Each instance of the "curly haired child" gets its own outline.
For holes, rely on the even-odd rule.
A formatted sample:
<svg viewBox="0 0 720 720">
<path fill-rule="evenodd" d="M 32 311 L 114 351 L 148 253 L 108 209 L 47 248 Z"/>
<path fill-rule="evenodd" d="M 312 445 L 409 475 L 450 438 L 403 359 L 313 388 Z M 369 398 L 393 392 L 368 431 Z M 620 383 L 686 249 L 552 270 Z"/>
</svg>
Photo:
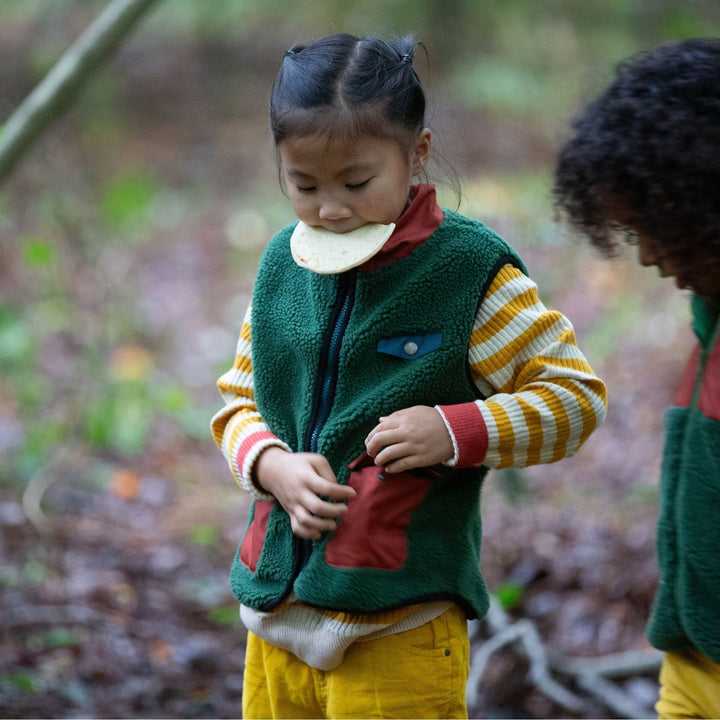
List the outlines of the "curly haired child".
<svg viewBox="0 0 720 720">
<path fill-rule="evenodd" d="M 670 43 L 620 63 L 615 80 L 573 120 L 571 137 L 558 154 L 555 187 L 556 202 L 574 227 L 589 237 L 591 243 L 610 256 L 623 240 L 637 244 L 640 264 L 658 267 L 662 277 L 675 277 L 678 288 L 692 290 L 693 327 L 697 337 L 673 407 L 667 409 L 657 544 L 661 575 L 648 626 L 648 636 L 652 644 L 665 652 L 657 711 L 661 717 L 720 717 L 720 340 L 720 39 L 706 38 Z"/>
<path fill-rule="evenodd" d="M 605 417 L 606 390 L 577 346 L 570 321 L 543 305 L 519 255 L 485 225 L 438 206 L 433 185 L 412 182 L 423 170 L 430 153 L 431 133 L 425 126 L 425 94 L 413 67 L 414 42 L 410 38 L 385 41 L 339 34 L 288 50 L 272 88 L 270 118 L 283 184 L 299 221 L 275 234 L 263 254 L 233 367 L 218 382 L 226 405 L 213 419 L 213 433 L 240 485 L 255 497 L 249 523 L 231 571 L 231 583 L 248 633 L 242 717 L 466 717 L 465 688 L 469 654 L 466 620 L 486 613 L 489 599 L 479 570 L 481 482 L 489 469 L 555 461 L 575 452 Z"/>
</svg>

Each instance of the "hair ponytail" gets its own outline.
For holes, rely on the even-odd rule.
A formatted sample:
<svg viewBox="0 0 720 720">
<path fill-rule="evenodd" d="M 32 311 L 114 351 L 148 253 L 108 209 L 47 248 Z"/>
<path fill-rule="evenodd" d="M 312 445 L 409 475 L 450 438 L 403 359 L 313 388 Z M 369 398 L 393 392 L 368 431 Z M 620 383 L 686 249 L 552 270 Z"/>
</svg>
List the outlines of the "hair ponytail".
<svg viewBox="0 0 720 720">
<path fill-rule="evenodd" d="M 412 65 L 414 59 L 415 51 L 418 45 L 412 36 L 407 36 L 404 38 L 400 39 L 395 42 L 397 52 L 400 57 L 401 64 L 407 64 Z M 394 43 L 390 43 L 392 47 Z"/>
</svg>

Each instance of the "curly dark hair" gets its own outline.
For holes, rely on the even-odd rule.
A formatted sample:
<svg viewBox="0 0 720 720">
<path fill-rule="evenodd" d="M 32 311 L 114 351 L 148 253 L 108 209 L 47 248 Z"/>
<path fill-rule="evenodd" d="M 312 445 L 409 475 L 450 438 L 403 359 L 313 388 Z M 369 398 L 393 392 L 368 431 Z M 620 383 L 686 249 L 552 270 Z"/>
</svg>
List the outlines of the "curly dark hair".
<svg viewBox="0 0 720 720">
<path fill-rule="evenodd" d="M 636 232 L 649 237 L 657 249 L 673 260 L 677 268 L 687 269 L 701 261 L 720 269 L 720 38 L 699 38 L 670 43 L 627 59 L 618 65 L 615 80 L 573 119 L 571 137 L 558 153 L 553 192 L 557 211 L 566 215 L 572 227 L 589 237 L 591 243 L 606 256 L 612 256 L 624 241 L 632 243 Z M 623 221 L 610 209 L 622 208 Z"/>
</svg>

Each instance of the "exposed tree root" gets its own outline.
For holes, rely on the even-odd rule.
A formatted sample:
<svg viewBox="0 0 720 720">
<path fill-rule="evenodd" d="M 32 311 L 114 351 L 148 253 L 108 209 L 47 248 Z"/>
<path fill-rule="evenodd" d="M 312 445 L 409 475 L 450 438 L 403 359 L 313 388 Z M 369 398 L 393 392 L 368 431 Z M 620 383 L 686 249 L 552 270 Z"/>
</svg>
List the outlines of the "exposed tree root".
<svg viewBox="0 0 720 720">
<path fill-rule="evenodd" d="M 595 658 L 572 658 L 546 648 L 532 622 L 526 619 L 513 622 L 494 600 L 485 621 L 492 636 L 481 645 L 471 658 L 471 665 L 467 688 L 468 706 L 478 704 L 482 678 L 492 655 L 501 648 L 510 646 L 529 661 L 528 682 L 558 705 L 574 713 L 582 714 L 591 710 L 590 697 L 599 702 L 619 716 L 629 718 L 646 718 L 653 714 L 652 708 L 646 707 L 609 678 L 625 677 L 659 671 L 663 653 L 653 649 L 623 652 Z M 560 682 L 560 678 L 583 691 L 582 695 L 567 688 Z"/>
</svg>

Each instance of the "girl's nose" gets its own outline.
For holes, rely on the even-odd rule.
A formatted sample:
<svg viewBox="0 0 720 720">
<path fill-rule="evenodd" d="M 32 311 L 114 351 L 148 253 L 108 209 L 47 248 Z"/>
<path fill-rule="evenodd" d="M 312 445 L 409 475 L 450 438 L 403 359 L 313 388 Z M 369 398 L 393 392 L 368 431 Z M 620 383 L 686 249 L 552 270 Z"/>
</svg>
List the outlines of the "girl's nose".
<svg viewBox="0 0 720 720">
<path fill-rule="evenodd" d="M 341 202 L 332 199 L 328 199 L 321 202 L 318 213 L 320 219 L 329 221 L 345 219 L 351 217 L 352 213 L 351 209 L 346 205 Z"/>
<path fill-rule="evenodd" d="M 646 237 L 640 237 L 638 244 L 638 259 L 640 264 L 646 267 L 657 265 L 659 259 L 657 253 L 652 244 Z"/>
</svg>

